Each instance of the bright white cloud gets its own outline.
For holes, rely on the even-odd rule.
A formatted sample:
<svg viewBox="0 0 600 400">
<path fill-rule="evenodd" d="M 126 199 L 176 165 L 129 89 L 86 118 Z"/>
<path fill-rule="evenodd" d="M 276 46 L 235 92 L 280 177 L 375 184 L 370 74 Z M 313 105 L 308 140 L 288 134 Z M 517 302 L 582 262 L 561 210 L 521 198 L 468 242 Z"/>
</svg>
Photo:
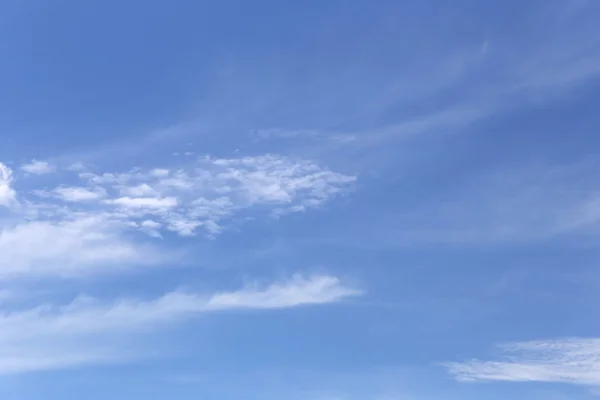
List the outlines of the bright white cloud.
<svg viewBox="0 0 600 400">
<path fill-rule="evenodd" d="M 80 171 L 76 174 L 77 184 L 61 185 L 53 189 L 33 190 L 39 197 L 33 203 L 36 208 L 47 208 L 48 219 L 56 219 L 56 215 L 64 214 L 63 219 L 69 219 L 69 214 L 102 215 L 107 219 L 137 228 L 158 237 L 158 229 L 165 229 L 183 236 L 195 235 L 201 228 L 208 236 L 218 234 L 231 219 L 245 214 L 259 208 L 273 215 L 304 211 L 321 205 L 348 188 L 356 178 L 325 169 L 314 162 L 273 155 L 224 159 L 201 157 L 195 161 L 177 168 L 137 168 L 122 172 L 107 172 L 98 174 L 90 171 Z M 153 231 L 139 225 L 150 218 L 159 224 Z"/>
<path fill-rule="evenodd" d="M 161 195 L 149 185 L 145 183 L 142 183 L 136 186 L 126 186 L 118 188 L 121 194 L 126 197 L 155 197 Z"/>
<path fill-rule="evenodd" d="M 312 162 L 269 155 L 234 159 L 218 159 L 204 157 L 177 168 L 136 168 L 122 172 L 95 173 L 79 170 L 84 167 L 79 164 L 77 171 L 63 172 L 52 177 L 53 183 L 57 178 L 64 178 L 63 182 L 54 187 L 42 183 L 40 188 L 32 188 L 20 193 L 20 207 L 13 210 L 8 219 L 0 223 L 0 279 L 8 279 L 14 276 L 66 276 L 70 277 L 127 270 L 131 266 L 159 262 L 165 259 L 149 253 L 156 251 L 157 242 L 151 246 L 147 237 L 132 235 L 127 231 L 136 230 L 156 238 L 172 233 L 182 236 L 194 236 L 199 230 L 212 237 L 222 232 L 235 217 L 244 218 L 255 209 L 257 213 L 289 212 L 300 211 L 321 205 L 346 188 L 355 178 L 326 170 Z M 8 205 L 16 199 L 11 170 L 0 164 L 0 204 Z"/>
<path fill-rule="evenodd" d="M 32 162 L 21 166 L 21 170 L 25 172 L 30 174 L 41 175 L 50 173 L 55 171 L 55 167 L 48 163 L 44 161 L 32 160 Z"/>
<path fill-rule="evenodd" d="M 508 381 L 531 382 L 559 382 L 584 385 L 600 386 L 600 338 L 575 338 L 562 340 L 525 342 L 506 345 L 499 347 L 507 354 L 503 359 L 495 361 L 472 360 L 464 362 L 446 364 L 450 373 L 457 379 L 463 381 Z"/>
<path fill-rule="evenodd" d="M 293 281 L 282 284 L 275 284 L 262 291 L 251 288 L 247 288 L 238 292 L 218 294 L 209 299 L 206 305 L 208 309 L 214 310 L 234 308 L 274 308 L 291 307 L 306 304 L 318 304 L 335 302 L 339 299 L 362 294 L 359 290 L 342 286 L 338 278 L 330 276 L 315 277 L 308 280 L 300 276 L 296 276 Z"/>
<path fill-rule="evenodd" d="M 17 276 L 58 276 L 71 277 L 126 269 L 132 265 L 142 265 L 162 260 L 150 248 L 135 243 L 123 235 L 124 227 L 108 221 L 101 216 L 86 216 L 81 218 L 58 222 L 46 221 L 36 221 L 20 223 L 10 227 L 5 227 L 0 230 L 0 281 Z"/>
<path fill-rule="evenodd" d="M 150 173 L 152 176 L 157 177 L 166 177 L 168 176 L 170 172 L 168 169 L 160 168 L 156 168 L 152 170 L 151 169 Z"/>
<path fill-rule="evenodd" d="M 106 191 L 102 188 L 95 188 L 73 187 L 59 187 L 53 190 L 53 194 L 57 196 L 66 201 L 76 202 L 81 201 L 89 201 L 101 199 L 107 195 Z"/>
<path fill-rule="evenodd" d="M 16 194 L 15 190 L 11 187 L 12 181 L 12 170 L 4 164 L 0 162 L 0 206 L 8 206 L 13 205 L 16 201 Z"/>
<path fill-rule="evenodd" d="M 346 287 L 336 278 L 328 276 L 318 276 L 310 278 L 296 278 L 289 282 L 275 284 L 261 288 L 255 286 L 229 293 L 218 293 L 210 296 L 181 292 L 172 292 L 154 300 L 139 301 L 123 300 L 109 304 L 82 296 L 66 306 L 57 307 L 46 305 L 32 309 L 0 315 L 0 373 L 16 373 L 70 367 L 80 365 L 123 361 L 129 358 L 141 356 L 130 351 L 134 339 L 139 344 L 140 334 L 158 329 L 166 324 L 173 324 L 195 314 L 236 309 L 267 309 L 286 308 L 306 305 L 338 302 L 348 297 L 360 295 L 360 291 Z"/>
<path fill-rule="evenodd" d="M 177 206 L 177 200 L 175 197 L 159 198 L 153 198 L 141 197 L 137 198 L 125 197 L 121 197 L 115 199 L 111 201 L 113 204 L 127 208 L 132 208 L 136 209 L 141 208 L 162 209 L 166 209 L 171 208 Z"/>
</svg>

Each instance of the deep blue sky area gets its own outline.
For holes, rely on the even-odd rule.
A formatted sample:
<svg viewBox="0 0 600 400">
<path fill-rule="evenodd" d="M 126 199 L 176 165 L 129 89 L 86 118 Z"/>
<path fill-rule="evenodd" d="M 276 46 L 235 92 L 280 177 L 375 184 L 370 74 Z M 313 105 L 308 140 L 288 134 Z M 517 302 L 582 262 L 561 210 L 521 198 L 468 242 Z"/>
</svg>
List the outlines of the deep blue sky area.
<svg viewBox="0 0 600 400">
<path fill-rule="evenodd" d="M 600 223 L 600 3 L 592 0 L 460 1 L 146 1 L 5 0 L 0 5 L 0 398 L 10 400 L 63 399 L 384 400 L 458 400 L 501 399 L 588 400 L 600 396 L 599 251 Z"/>
</svg>

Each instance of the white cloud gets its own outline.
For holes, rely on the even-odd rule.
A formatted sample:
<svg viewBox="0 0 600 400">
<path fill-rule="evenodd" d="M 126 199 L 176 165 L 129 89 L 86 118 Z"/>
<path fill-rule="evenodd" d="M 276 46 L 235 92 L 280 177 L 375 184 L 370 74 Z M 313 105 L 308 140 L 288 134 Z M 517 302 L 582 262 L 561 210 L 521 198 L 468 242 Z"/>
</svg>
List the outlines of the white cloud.
<svg viewBox="0 0 600 400">
<path fill-rule="evenodd" d="M 193 236 L 200 230 L 212 238 L 222 232 L 238 214 L 241 220 L 255 209 L 260 213 L 278 210 L 289 212 L 304 210 L 322 204 L 347 187 L 355 178 L 326 170 L 312 162 L 270 155 L 235 159 L 217 159 L 205 157 L 178 168 L 135 168 L 122 172 L 107 172 L 99 174 L 87 171 L 73 171 L 53 176 L 51 181 L 67 176 L 61 185 L 54 187 L 28 188 L 28 192 L 19 193 L 20 207 L 11 209 L 8 218 L 0 222 L 0 279 L 9 279 L 15 276 L 54 276 L 73 277 L 122 271 L 134 266 L 160 262 L 165 258 L 155 256 L 157 242 L 150 243 L 148 237 L 132 235 L 128 231 L 136 230 L 158 239 L 171 232 L 181 236 Z M 15 200 L 16 194 L 12 187 L 12 171 L 2 164 L 0 168 L 0 204 L 7 205 Z"/>
<path fill-rule="evenodd" d="M 141 230 L 147 234 L 154 237 L 161 237 L 159 230 L 160 229 L 162 225 L 159 223 L 155 221 L 151 220 L 143 220 L 139 225 Z"/>
<path fill-rule="evenodd" d="M 150 173 L 152 176 L 157 177 L 166 177 L 168 176 L 170 172 L 168 169 L 160 168 L 156 168 L 152 170 L 151 169 Z"/>
<path fill-rule="evenodd" d="M 195 235 L 199 229 L 212 236 L 222 232 L 229 220 L 253 210 L 266 210 L 267 214 L 276 215 L 303 211 L 320 206 L 349 187 L 356 178 L 328 170 L 311 161 L 273 155 L 224 159 L 203 157 L 177 168 L 136 168 L 122 172 L 107 172 L 99 174 L 88 171 L 79 172 L 77 186 L 60 186 L 51 190 L 33 191 L 46 197 L 51 196 L 70 202 L 67 205 L 50 201 L 43 204 L 51 209 L 62 208 L 64 213 L 100 213 L 113 220 L 128 224 L 154 236 L 160 235 L 157 229 L 165 229 L 183 236 Z M 146 219 L 154 219 L 161 227 L 151 230 L 139 224 Z M 43 199 L 36 202 L 37 207 L 42 207 Z M 93 202 L 99 199 L 103 202 Z"/>
<path fill-rule="evenodd" d="M 175 197 L 157 198 L 151 198 L 143 197 L 137 198 L 125 197 L 121 197 L 115 199 L 110 202 L 123 207 L 130 208 L 143 208 L 162 209 L 166 209 L 171 208 L 177 206 L 177 200 Z"/>
<path fill-rule="evenodd" d="M 12 181 L 12 170 L 2 163 L 0 163 L 0 206 L 9 206 L 13 205 L 16 201 L 16 194 L 15 190 L 11 187 Z"/>
<path fill-rule="evenodd" d="M 314 304 L 329 303 L 345 297 L 355 296 L 362 293 L 358 290 L 342 286 L 338 278 L 329 276 L 315 277 L 309 280 L 297 275 L 292 282 L 272 285 L 266 290 L 260 291 L 255 288 L 249 288 L 236 292 L 219 294 L 212 297 L 207 303 L 207 308 L 214 310 L 234 308 L 274 308 L 291 307 L 306 304 Z"/>
<path fill-rule="evenodd" d="M 311 278 L 296 278 L 290 282 L 274 284 L 263 288 L 253 287 L 230 293 L 220 293 L 210 296 L 180 292 L 172 292 L 154 300 L 146 301 L 123 300 L 110 304 L 102 303 L 94 299 L 82 297 L 65 306 L 56 307 L 47 305 L 28 310 L 0 314 L 0 373 L 16 373 L 70 367 L 81 365 L 122 361 L 142 355 L 131 351 L 131 345 L 140 341 L 140 334 L 158 329 L 166 324 L 173 324 L 195 314 L 236 309 L 267 309 L 286 308 L 306 305 L 338 302 L 348 297 L 360 295 L 360 291 L 343 286 L 337 278 L 326 276 L 318 276 Z"/>
<path fill-rule="evenodd" d="M 107 195 L 106 191 L 102 188 L 95 188 L 73 187 L 59 187 L 53 190 L 53 194 L 59 197 L 64 200 L 73 202 L 84 201 L 88 201 L 101 199 Z"/>
<path fill-rule="evenodd" d="M 175 214 L 168 217 L 166 221 L 168 230 L 177 233 L 181 236 L 193 236 L 197 228 L 205 225 L 210 221 L 199 221 L 186 218 L 180 215 Z M 218 228 L 213 230 L 208 230 L 209 234 L 219 233 L 220 229 Z"/>
<path fill-rule="evenodd" d="M 84 164 L 80 162 L 70 164 L 67 168 L 66 166 L 66 170 L 74 172 L 77 172 L 84 171 L 86 168 Z"/>
<path fill-rule="evenodd" d="M 507 353 L 503 360 L 493 361 L 472 360 L 465 362 L 446 364 L 450 373 L 457 379 L 463 381 L 506 381 L 529 382 L 559 382 L 583 385 L 600 386 L 600 338 L 575 338 L 562 340 L 524 342 L 501 346 L 500 349 Z"/>
<path fill-rule="evenodd" d="M 17 276 L 61 276 L 65 277 L 86 276 L 92 273 L 106 273 L 113 271 L 126 269 L 132 265 L 142 265 L 160 260 L 149 248 L 136 244 L 123 235 L 124 227 L 108 221 L 101 216 L 88 216 L 77 219 L 57 222 L 47 221 L 38 221 L 24 222 L 0 229 L 0 281 Z"/>
<path fill-rule="evenodd" d="M 140 184 L 135 186 L 126 186 L 119 189 L 121 195 L 129 197 L 155 197 L 161 195 L 149 185 L 145 183 Z"/>
<path fill-rule="evenodd" d="M 27 284 L 33 279 L 88 277 L 95 274 L 118 273 L 149 264 L 160 264 L 171 256 L 158 248 L 155 241 L 130 234 L 133 228 L 154 237 L 161 237 L 164 232 L 172 231 L 182 235 L 194 235 L 201 226 L 207 234 L 214 236 L 223 230 L 223 222 L 256 206 L 272 209 L 302 206 L 308 208 L 322 204 L 344 189 L 354 178 L 328 171 L 311 162 L 273 156 L 238 159 L 215 159 L 206 157 L 177 169 L 137 168 L 122 172 L 93 173 L 78 165 L 59 186 L 43 186 L 19 193 L 19 208 L 10 209 L 8 218 L 0 221 L 0 280 L 7 286 L 0 295 L 0 374 L 56 369 L 91 364 L 120 362 L 143 357 L 151 348 L 140 349 L 142 334 L 154 332 L 162 326 L 179 322 L 196 314 L 237 309 L 272 309 L 338 302 L 348 297 L 360 295 L 360 291 L 343 285 L 338 279 L 330 276 L 296 277 L 288 282 L 262 287 L 255 285 L 236 291 L 205 296 L 195 293 L 175 291 L 154 300 L 124 300 L 111 303 L 82 296 L 62 307 L 45 304 L 29 309 L 14 309 L 23 306 L 14 296 L 12 283 Z M 0 199 L 7 205 L 16 201 L 11 169 L 0 163 Z M 52 181 L 65 176 L 61 172 Z"/>
<path fill-rule="evenodd" d="M 48 174 L 55 171 L 55 167 L 48 163 L 44 161 L 32 160 L 32 162 L 21 166 L 21 170 L 27 173 L 38 175 Z"/>
<path fill-rule="evenodd" d="M 300 160 L 296 161 L 287 158 L 269 155 L 257 157 L 246 157 L 234 159 L 220 159 L 208 160 L 219 169 L 215 176 L 217 182 L 221 182 L 220 190 L 226 193 L 234 192 L 251 204 L 259 203 L 290 204 L 298 196 L 305 197 L 303 204 L 315 206 L 327 200 L 340 191 L 342 187 L 354 181 L 355 177 L 343 175 L 323 169 L 314 163 Z"/>
</svg>

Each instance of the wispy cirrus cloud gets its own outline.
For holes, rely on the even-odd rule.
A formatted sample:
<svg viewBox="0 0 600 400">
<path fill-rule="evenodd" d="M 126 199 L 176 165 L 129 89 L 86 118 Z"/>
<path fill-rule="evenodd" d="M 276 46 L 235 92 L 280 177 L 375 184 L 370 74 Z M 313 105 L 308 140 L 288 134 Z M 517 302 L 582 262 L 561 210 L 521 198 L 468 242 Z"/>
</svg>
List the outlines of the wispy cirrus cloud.
<svg viewBox="0 0 600 400">
<path fill-rule="evenodd" d="M 211 310 L 221 310 L 234 308 L 247 309 L 263 309 L 292 307 L 304 304 L 324 304 L 334 302 L 342 298 L 360 295 L 362 291 L 352 288 L 342 286 L 338 278 L 330 276 L 320 276 L 307 279 L 299 275 L 294 277 L 291 281 L 269 286 L 267 290 L 261 291 L 255 286 L 231 293 L 224 293 L 213 296 L 206 302 L 206 307 Z"/>
<path fill-rule="evenodd" d="M 450 374 L 458 380 L 467 382 L 486 381 L 541 382 L 558 382 L 581 385 L 600 386 L 600 338 L 573 338 L 571 339 L 522 342 L 499 346 L 503 354 L 501 358 L 493 361 L 479 360 L 473 360 L 462 362 L 447 363 L 446 365 Z"/>
<path fill-rule="evenodd" d="M 522 242 L 547 239 L 567 235 L 594 235 L 600 233 L 600 187 L 594 179 L 590 179 L 599 165 L 598 159 L 592 158 L 571 164 L 524 165 L 519 167 L 491 170 L 471 174 L 441 200 L 436 198 L 425 199 L 414 208 L 396 214 L 395 225 L 402 227 L 395 229 L 394 237 L 400 242 L 438 242 L 462 244 L 477 243 Z"/>
<path fill-rule="evenodd" d="M 322 132 L 316 130 L 306 129 L 285 129 L 271 128 L 269 129 L 254 129 L 249 132 L 250 137 L 257 140 L 278 139 L 310 138 L 318 137 L 322 135 Z"/>
<path fill-rule="evenodd" d="M 339 279 L 331 276 L 313 276 L 307 278 L 296 275 L 294 279 L 265 286 L 254 285 L 237 291 L 216 293 L 212 295 L 175 291 L 153 300 L 121 300 L 109 303 L 83 296 L 64 306 L 43 305 L 29 310 L 15 311 L 0 315 L 0 374 L 18 373 L 71 367 L 89 364 L 98 364 L 130 361 L 144 355 L 129 350 L 133 340 L 139 342 L 141 335 L 176 323 L 198 314 L 239 309 L 274 309 L 340 302 L 346 298 L 361 295 L 361 290 L 343 285 Z"/>
<path fill-rule="evenodd" d="M 572 163 L 529 163 L 465 172 L 448 186 L 430 187 L 413 198 L 396 207 L 390 207 L 384 202 L 384 213 L 376 211 L 362 215 L 358 213 L 349 224 L 340 229 L 332 228 L 322 235 L 312 235 L 306 239 L 306 244 L 329 243 L 356 248 L 378 249 L 405 246 L 428 246 L 441 244 L 455 246 L 504 245 L 543 243 L 560 240 L 564 243 L 594 246 L 594 240 L 600 233 L 600 186 L 594 176 L 600 165 L 598 157 L 587 157 Z M 407 188 L 421 185 L 420 181 L 407 179 Z M 394 185 L 402 185 L 401 180 L 392 181 Z"/>
<path fill-rule="evenodd" d="M 346 109 L 323 125 L 304 125 L 303 130 L 284 125 L 252 130 L 251 137 L 262 139 L 320 139 L 312 151 L 319 152 L 339 149 L 339 144 L 345 144 L 356 151 L 374 151 L 392 140 L 411 138 L 421 135 L 457 133 L 490 117 L 513 112 L 553 101 L 600 77 L 600 35 L 596 29 L 598 5 L 592 2 L 578 2 L 548 1 L 522 15 L 523 20 L 509 32 L 498 26 L 494 34 L 485 34 L 490 26 L 481 26 L 481 33 L 455 42 L 450 46 L 431 47 L 427 52 L 418 47 L 397 49 L 404 59 L 411 59 L 414 63 L 407 67 L 405 62 L 391 75 L 376 81 L 379 91 L 366 91 L 355 97 L 363 99 L 361 107 L 342 107 L 353 102 L 337 100 L 342 104 L 335 110 Z M 360 66 L 347 73 L 357 81 L 373 80 L 374 71 L 367 66 Z M 325 140 L 331 137 L 330 126 L 335 126 L 339 137 L 354 139 L 330 142 L 328 147 Z M 345 83 L 329 77 L 335 87 L 325 86 L 330 90 L 343 88 Z M 438 35 L 451 35 L 452 26 L 438 27 Z M 317 90 L 312 97 L 325 97 L 328 93 L 321 93 Z M 495 21 L 486 21 L 492 26 Z"/>
</svg>

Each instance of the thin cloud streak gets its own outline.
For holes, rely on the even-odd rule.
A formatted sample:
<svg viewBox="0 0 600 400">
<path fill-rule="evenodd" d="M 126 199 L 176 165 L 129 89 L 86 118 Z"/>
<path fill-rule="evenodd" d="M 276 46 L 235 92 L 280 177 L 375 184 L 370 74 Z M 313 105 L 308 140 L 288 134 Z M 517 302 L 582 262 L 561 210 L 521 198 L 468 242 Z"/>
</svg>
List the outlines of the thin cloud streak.
<svg viewBox="0 0 600 400">
<path fill-rule="evenodd" d="M 471 173 L 450 195 L 445 195 L 443 200 L 436 198 L 425 198 L 418 204 L 401 212 L 397 212 L 382 225 L 385 237 L 377 236 L 380 245 L 396 245 L 426 243 L 440 243 L 460 245 L 504 243 L 522 243 L 547 240 L 559 237 L 584 237 L 598 234 L 600 230 L 600 186 L 591 178 L 600 166 L 600 161 L 594 158 L 571 164 L 526 165 L 509 169 L 483 171 L 479 173 Z"/>
<path fill-rule="evenodd" d="M 69 304 L 62 306 L 43 305 L 29 310 L 9 312 L 0 316 L 0 374 L 10 374 L 71 367 L 82 365 L 122 362 L 144 356 L 128 350 L 132 340 L 139 341 L 144 333 L 149 333 L 185 320 L 195 315 L 217 311 L 263 309 L 279 309 L 339 302 L 347 298 L 361 295 L 363 291 L 345 286 L 338 278 L 330 276 L 318 276 L 306 277 L 296 276 L 291 281 L 276 283 L 263 287 L 253 285 L 234 292 L 224 292 L 206 296 L 195 293 L 175 291 L 153 300 L 122 300 L 108 304 L 89 297 L 81 296 Z"/>
</svg>

